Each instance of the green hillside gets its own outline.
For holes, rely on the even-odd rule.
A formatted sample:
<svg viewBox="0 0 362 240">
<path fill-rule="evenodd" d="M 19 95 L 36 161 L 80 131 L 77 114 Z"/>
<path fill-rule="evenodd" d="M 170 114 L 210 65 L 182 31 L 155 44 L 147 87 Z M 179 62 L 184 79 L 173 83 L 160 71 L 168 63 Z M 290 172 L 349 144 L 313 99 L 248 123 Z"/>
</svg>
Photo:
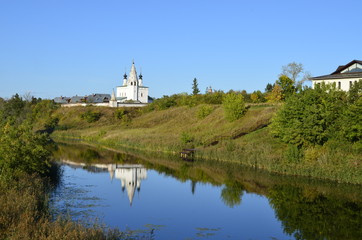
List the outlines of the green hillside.
<svg viewBox="0 0 362 240">
<path fill-rule="evenodd" d="M 280 106 L 264 104 L 251 106 L 243 117 L 238 120 L 230 122 L 225 119 L 222 105 L 200 105 L 193 107 L 174 107 L 164 110 L 156 110 L 147 112 L 143 109 L 119 109 L 95 107 L 58 108 L 52 116 L 60 118 L 57 130 L 51 135 L 56 139 L 74 139 L 98 144 L 116 149 L 123 148 L 130 148 L 143 151 L 150 151 L 168 154 L 177 154 L 185 148 L 196 148 L 196 158 L 211 159 L 223 162 L 232 162 L 283 174 L 306 176 L 317 178 L 336 180 L 341 182 L 362 183 L 362 172 L 360 167 L 355 164 L 360 156 L 347 148 L 336 149 L 322 148 L 317 150 L 323 153 L 322 158 L 329 161 L 321 161 L 319 155 L 312 161 L 310 155 L 304 160 L 298 162 L 290 160 L 296 155 L 294 147 L 281 142 L 270 134 L 269 124 Z M 95 112 L 99 119 L 88 122 L 84 115 Z M 209 115 L 200 117 L 200 113 L 205 107 L 209 108 Z"/>
</svg>

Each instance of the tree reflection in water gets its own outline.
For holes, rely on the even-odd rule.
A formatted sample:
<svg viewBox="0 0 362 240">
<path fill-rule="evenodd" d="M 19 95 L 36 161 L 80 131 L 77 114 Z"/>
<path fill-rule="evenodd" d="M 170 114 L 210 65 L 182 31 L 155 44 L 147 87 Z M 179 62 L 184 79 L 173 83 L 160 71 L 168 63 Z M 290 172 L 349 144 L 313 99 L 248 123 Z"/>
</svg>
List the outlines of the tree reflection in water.
<svg viewBox="0 0 362 240">
<path fill-rule="evenodd" d="M 358 203 L 336 198 L 328 197 L 314 190 L 303 188 L 294 187 L 289 185 L 278 185 L 269 190 L 268 198 L 275 211 L 277 218 L 282 221 L 283 227 L 285 232 L 293 236 L 297 239 L 322 239 L 336 240 L 345 239 L 362 239 L 362 212 L 361 203 Z"/>
</svg>

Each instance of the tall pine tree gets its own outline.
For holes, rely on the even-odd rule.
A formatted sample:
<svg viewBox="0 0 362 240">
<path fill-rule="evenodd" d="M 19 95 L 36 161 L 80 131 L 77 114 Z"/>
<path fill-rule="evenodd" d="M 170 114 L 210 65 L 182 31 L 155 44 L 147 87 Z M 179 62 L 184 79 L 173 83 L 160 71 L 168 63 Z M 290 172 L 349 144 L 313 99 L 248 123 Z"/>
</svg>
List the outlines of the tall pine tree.
<svg viewBox="0 0 362 240">
<path fill-rule="evenodd" d="M 197 79 L 195 78 L 194 77 L 192 88 L 193 92 L 191 93 L 194 95 L 196 95 L 200 93 L 200 91 L 198 87 Z"/>
</svg>

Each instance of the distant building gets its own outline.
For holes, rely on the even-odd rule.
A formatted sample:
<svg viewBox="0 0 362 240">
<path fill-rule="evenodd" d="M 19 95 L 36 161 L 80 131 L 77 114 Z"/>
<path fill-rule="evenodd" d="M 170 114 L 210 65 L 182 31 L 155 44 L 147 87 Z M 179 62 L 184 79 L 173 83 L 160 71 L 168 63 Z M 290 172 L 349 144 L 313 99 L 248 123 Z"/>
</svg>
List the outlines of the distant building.
<svg viewBox="0 0 362 240">
<path fill-rule="evenodd" d="M 134 62 L 133 62 L 128 78 L 125 72 L 122 86 L 116 87 L 116 94 L 113 89 L 111 96 L 110 94 L 101 94 L 99 93 L 86 96 L 60 97 L 54 98 L 54 102 L 62 104 L 62 107 L 66 107 L 85 106 L 90 105 L 106 107 L 143 107 L 154 100 L 149 96 L 149 88 L 143 85 L 143 77 L 141 73 L 138 77 L 136 70 Z"/>
<path fill-rule="evenodd" d="M 339 66 L 335 71 L 328 75 L 326 75 L 315 77 L 309 79 L 313 82 L 312 87 L 313 89 L 317 84 L 321 84 L 323 82 L 327 84 L 331 84 L 335 83 L 337 88 L 344 91 L 349 91 L 350 87 L 356 82 L 362 79 L 362 61 L 358 60 L 354 60 L 345 65 Z"/>
<path fill-rule="evenodd" d="M 141 73 L 138 77 L 136 70 L 134 62 L 133 61 L 132 65 L 128 78 L 126 74 L 126 72 L 123 77 L 123 82 L 122 86 L 118 86 L 116 89 L 116 99 L 118 103 L 141 103 L 145 104 L 146 103 L 150 103 L 148 95 L 149 90 L 147 86 L 143 86 L 143 77 Z"/>
<path fill-rule="evenodd" d="M 93 94 L 86 96 L 76 96 L 78 95 L 71 97 L 62 97 L 64 96 L 54 98 L 54 102 L 56 103 L 63 104 L 83 104 L 87 103 L 92 104 L 109 103 L 111 96 L 110 94 L 102 94 L 96 93 L 98 94 Z"/>
<path fill-rule="evenodd" d="M 62 97 L 58 97 L 54 98 L 54 102 L 57 103 L 61 104 L 65 104 L 69 103 L 71 98 L 67 97 L 60 96 Z"/>
<path fill-rule="evenodd" d="M 102 94 L 96 93 L 98 94 L 94 94 L 86 96 L 86 102 L 89 103 L 108 103 L 110 101 L 111 97 L 111 95 L 109 94 Z"/>
</svg>

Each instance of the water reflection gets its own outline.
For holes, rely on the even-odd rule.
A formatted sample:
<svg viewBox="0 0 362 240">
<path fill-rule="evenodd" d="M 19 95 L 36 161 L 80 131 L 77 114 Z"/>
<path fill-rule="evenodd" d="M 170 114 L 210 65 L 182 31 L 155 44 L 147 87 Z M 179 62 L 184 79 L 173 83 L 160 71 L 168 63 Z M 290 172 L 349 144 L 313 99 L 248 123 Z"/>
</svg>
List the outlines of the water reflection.
<svg viewBox="0 0 362 240">
<path fill-rule="evenodd" d="M 324 181 L 316 181 L 305 178 L 289 177 L 274 175 L 238 166 L 217 162 L 208 162 L 197 161 L 193 163 L 186 163 L 178 159 L 170 159 L 152 155 L 147 156 L 135 153 L 126 154 L 78 145 L 60 145 L 54 156 L 59 160 L 67 158 L 66 165 L 92 172 L 109 174 L 110 182 L 120 182 L 117 186 L 119 192 L 113 193 L 121 195 L 122 190 L 127 196 L 127 204 L 119 205 L 119 196 L 113 196 L 117 201 L 117 206 L 113 209 L 101 208 L 101 212 L 116 216 L 143 216 L 139 219 L 117 220 L 117 226 L 138 226 L 140 220 L 145 224 L 163 225 L 168 226 L 156 234 L 158 239 L 167 239 L 175 234 L 179 234 L 180 238 L 201 239 L 205 238 L 216 239 L 271 239 L 362 239 L 362 186 L 340 184 Z M 142 204 L 137 205 L 134 198 L 141 189 L 142 182 Z M 217 229 L 215 237 L 209 237 L 215 232 L 199 233 L 203 229 Z M 124 208 L 128 203 L 135 206 L 131 208 Z M 114 220 L 106 220 L 106 224 L 112 224 Z M 101 187 L 97 191 L 104 191 Z M 192 234 L 199 237 L 190 237 Z"/>
<path fill-rule="evenodd" d="M 110 179 L 113 181 L 114 178 L 121 181 L 122 190 L 124 193 L 125 189 L 126 189 L 130 205 L 132 206 L 133 199 L 136 191 L 140 192 L 142 179 L 143 180 L 147 179 L 147 169 L 143 165 L 139 164 L 101 164 L 97 163 L 95 164 L 91 164 L 79 163 L 68 160 L 60 159 L 62 163 L 72 167 L 73 168 L 79 168 L 86 169 L 92 172 L 104 172 L 108 171 L 110 175 Z"/>
</svg>

